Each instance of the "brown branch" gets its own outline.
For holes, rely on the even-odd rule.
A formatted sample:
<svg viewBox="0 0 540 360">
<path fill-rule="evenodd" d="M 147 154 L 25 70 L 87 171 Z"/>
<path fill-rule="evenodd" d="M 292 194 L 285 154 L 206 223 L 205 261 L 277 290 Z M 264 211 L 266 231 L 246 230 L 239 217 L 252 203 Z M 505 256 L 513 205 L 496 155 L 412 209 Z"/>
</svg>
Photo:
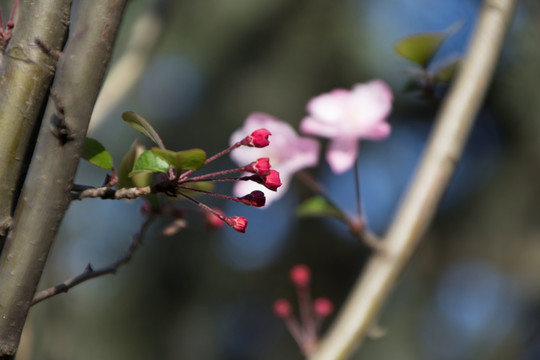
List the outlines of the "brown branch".
<svg viewBox="0 0 540 360">
<path fill-rule="evenodd" d="M 85 198 L 92 198 L 111 199 L 118 200 L 122 199 L 127 200 L 131 200 L 152 193 L 157 193 L 158 191 L 157 187 L 152 187 L 148 186 L 140 188 L 135 187 L 131 188 L 126 188 L 116 189 L 109 187 L 102 187 L 98 188 L 90 187 L 85 187 L 81 189 L 75 186 L 72 190 L 71 197 L 72 200 L 81 200 Z"/>
<path fill-rule="evenodd" d="M 61 50 L 67 35 L 71 0 L 44 0 L 42 1 L 24 1 L 20 3 L 18 19 L 5 54 L 0 54 L 0 130 L 0 188 L 0 250 L 3 237 L 7 234 L 20 189 L 20 183 L 24 177 L 34 145 L 49 87 L 55 72 L 56 60 L 43 51 L 35 42 L 36 33 L 40 35 L 40 40 L 56 51 Z"/>
<path fill-rule="evenodd" d="M 339 360 L 347 358 L 359 344 L 372 326 L 381 308 L 431 220 L 462 152 L 470 129 L 483 100 L 498 59 L 506 33 L 512 20 L 517 0 L 486 0 L 483 5 L 475 33 L 460 71 L 437 117 L 436 123 L 418 170 L 400 208 L 383 241 L 385 252 L 374 254 L 356 283 L 335 322 L 314 353 L 309 356 L 310 360 Z"/>
<path fill-rule="evenodd" d="M 54 238 L 70 202 L 70 192 L 85 141 L 85 137 L 92 110 L 104 77 L 127 0 L 100 0 L 86 1 L 78 0 L 68 40 L 58 63 L 51 93 L 57 95 L 49 98 L 35 150 L 14 215 L 11 229 L 5 243 L 0 259 L 0 283 L 2 287 L 0 294 L 0 359 L 13 359 L 17 350 L 23 327 Z M 24 1 L 29 4 L 36 2 Z"/>
<path fill-rule="evenodd" d="M 92 267 L 89 263 L 82 273 L 57 285 L 44 290 L 39 291 L 33 298 L 31 305 L 33 305 L 59 294 L 68 292 L 72 288 L 79 284 L 94 278 L 110 274 L 115 274 L 121 266 L 127 264 L 132 258 L 136 250 L 140 247 L 148 229 L 155 218 L 155 215 L 151 214 L 142 224 L 138 233 L 133 236 L 130 244 L 125 253 L 112 263 L 97 270 L 92 268 Z"/>
</svg>

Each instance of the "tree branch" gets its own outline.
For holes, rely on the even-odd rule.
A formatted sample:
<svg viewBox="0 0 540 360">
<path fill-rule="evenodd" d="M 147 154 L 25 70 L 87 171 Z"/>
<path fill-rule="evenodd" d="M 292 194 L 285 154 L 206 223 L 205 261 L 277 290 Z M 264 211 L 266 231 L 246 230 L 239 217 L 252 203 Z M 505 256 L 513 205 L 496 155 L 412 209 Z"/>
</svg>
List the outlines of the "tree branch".
<svg viewBox="0 0 540 360">
<path fill-rule="evenodd" d="M 56 60 L 44 52 L 36 43 L 36 34 L 40 34 L 38 39 L 47 44 L 51 49 L 60 50 L 65 42 L 69 20 L 71 0 L 43 0 L 41 1 L 23 1 L 20 5 L 20 15 L 7 49 L 4 55 L 0 54 L 0 130 L 0 170 L 0 207 L 0 247 L 11 222 L 11 216 L 18 197 L 18 182 L 23 179 L 35 141 L 34 137 L 37 131 L 48 92 L 55 70 Z"/>
<path fill-rule="evenodd" d="M 55 79 L 32 161 L 15 211 L 12 229 L 7 238 L 0 260 L 0 283 L 2 287 L 0 294 L 0 359 L 12 359 L 16 351 L 27 314 L 55 235 L 70 202 L 70 192 L 77 167 L 82 151 L 89 119 L 102 82 L 125 5 L 127 0 L 103 0 L 79 1 L 76 16 L 63 54 L 58 62 Z"/>
<path fill-rule="evenodd" d="M 33 299 L 31 305 L 34 305 L 44 300 L 59 294 L 68 292 L 72 288 L 81 283 L 91 279 L 109 274 L 115 274 L 121 266 L 128 263 L 132 258 L 135 252 L 139 247 L 141 245 L 147 231 L 155 217 L 152 213 L 142 224 L 138 233 L 134 235 L 128 248 L 122 256 L 109 265 L 99 269 L 93 269 L 89 263 L 82 273 L 55 286 L 38 292 Z"/>
<path fill-rule="evenodd" d="M 159 192 L 156 187 L 145 186 L 147 187 L 137 188 L 138 187 L 128 188 L 115 189 L 108 187 L 102 187 L 98 188 L 90 187 L 86 187 L 78 191 L 72 191 L 71 196 L 72 200 L 81 200 L 85 198 L 92 198 L 113 199 L 118 200 L 122 199 L 127 200 L 131 200 L 151 193 L 155 193 Z"/>
<path fill-rule="evenodd" d="M 386 251 L 372 256 L 351 292 L 343 308 L 329 332 L 322 340 L 318 348 L 308 359 L 314 360 L 337 360 L 347 358 L 363 338 L 375 320 L 377 315 L 393 287 L 398 277 L 429 224 L 461 154 L 472 124 L 481 105 L 494 70 L 507 31 L 512 19 L 517 0 L 486 0 L 483 5 L 475 34 L 458 76 L 440 111 L 428 145 L 419 168 L 399 210 L 383 242 Z"/>
</svg>

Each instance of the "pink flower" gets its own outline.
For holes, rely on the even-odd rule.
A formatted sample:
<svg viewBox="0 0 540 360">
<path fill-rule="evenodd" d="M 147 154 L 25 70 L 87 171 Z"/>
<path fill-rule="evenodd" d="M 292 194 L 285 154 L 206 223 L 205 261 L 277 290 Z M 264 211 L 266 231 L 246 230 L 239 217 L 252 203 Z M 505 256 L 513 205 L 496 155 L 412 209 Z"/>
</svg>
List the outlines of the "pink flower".
<svg viewBox="0 0 540 360">
<path fill-rule="evenodd" d="M 307 105 L 308 116 L 301 121 L 300 128 L 303 133 L 330 138 L 331 142 L 327 151 L 326 158 L 332 170 L 336 173 L 343 173 L 352 167 L 358 154 L 358 141 L 362 139 L 381 140 L 390 135 L 391 127 L 385 120 L 391 111 L 393 95 L 391 90 L 386 83 L 381 80 L 374 80 L 370 82 L 356 85 L 351 90 L 339 89 L 312 98 Z"/>
<path fill-rule="evenodd" d="M 241 166 L 252 162 L 254 158 L 268 157 L 273 169 L 278 172 L 281 186 L 277 192 L 265 192 L 266 204 L 269 204 L 283 195 L 286 191 L 291 178 L 294 173 L 306 167 L 314 166 L 318 163 L 319 144 L 315 139 L 299 137 L 292 126 L 269 115 L 262 113 L 252 113 L 247 118 L 243 127 L 233 133 L 230 140 L 231 145 L 240 141 L 255 130 L 263 128 L 272 133 L 270 144 L 264 148 L 256 148 L 240 147 L 231 152 L 231 158 Z M 233 190 L 235 196 L 241 196 L 261 187 L 252 181 L 238 181 Z M 271 174 L 266 176 L 265 186 L 279 186 L 271 169 Z"/>
</svg>

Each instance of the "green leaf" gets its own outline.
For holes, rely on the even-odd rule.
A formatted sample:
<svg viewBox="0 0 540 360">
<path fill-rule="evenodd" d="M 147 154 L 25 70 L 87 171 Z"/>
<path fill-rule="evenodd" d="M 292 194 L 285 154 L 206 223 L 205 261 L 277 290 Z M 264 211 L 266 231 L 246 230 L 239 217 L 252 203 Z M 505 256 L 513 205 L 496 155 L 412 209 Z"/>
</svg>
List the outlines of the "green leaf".
<svg viewBox="0 0 540 360">
<path fill-rule="evenodd" d="M 157 155 L 151 150 L 147 150 L 140 155 L 135 162 L 132 170 L 129 174 L 129 177 L 141 172 L 152 173 L 164 173 L 168 171 L 169 167 L 169 163 L 164 159 L 158 155 Z"/>
<path fill-rule="evenodd" d="M 204 150 L 198 149 L 191 149 L 187 150 L 176 152 L 177 158 L 178 158 L 179 166 L 182 170 L 196 170 L 203 166 L 206 160 L 206 154 Z"/>
<path fill-rule="evenodd" d="M 298 215 L 304 217 L 333 217 L 344 220 L 345 216 L 342 211 L 322 197 L 317 196 L 306 200 L 298 207 L 297 212 Z"/>
<path fill-rule="evenodd" d="M 148 122 L 141 116 L 134 112 L 128 111 L 130 112 L 124 112 L 122 115 L 123 120 L 125 121 L 135 129 L 147 137 L 160 147 L 160 148 L 165 149 L 165 147 L 159 135 Z"/>
<path fill-rule="evenodd" d="M 92 138 L 86 137 L 85 142 L 82 154 L 82 158 L 97 166 L 110 171 L 113 167 L 113 161 L 111 156 L 106 150 L 104 146 L 98 141 Z"/>
<path fill-rule="evenodd" d="M 206 155 L 204 151 L 200 149 L 193 149 L 175 152 L 170 150 L 163 149 L 157 148 L 152 148 L 150 151 L 156 155 L 156 156 L 165 161 L 172 167 L 181 170 L 195 170 L 203 166 L 206 159 Z"/>
<path fill-rule="evenodd" d="M 418 64 L 423 68 L 426 69 L 437 52 L 446 39 L 457 31 L 462 27 L 463 22 L 458 21 L 445 30 L 441 31 L 420 33 L 404 37 L 395 44 L 394 48 L 397 53 L 409 60 Z"/>
<path fill-rule="evenodd" d="M 160 158 L 167 162 L 168 164 L 174 168 L 178 169 L 179 167 L 179 160 L 176 152 L 169 150 L 157 148 L 152 148 L 150 151 Z"/>
<path fill-rule="evenodd" d="M 418 64 L 423 68 L 427 68 L 432 59 L 443 43 L 447 36 L 447 31 L 442 31 L 440 32 L 434 32 L 411 35 L 403 38 L 396 43 L 394 47 L 395 51 L 402 56 L 407 59 Z"/>
<path fill-rule="evenodd" d="M 134 165 L 136 160 L 146 149 L 136 139 L 129 150 L 124 156 L 117 172 L 118 176 L 118 181 L 117 188 L 143 187 L 151 184 L 153 177 L 151 173 L 137 173 L 130 177 L 129 175 Z"/>
</svg>

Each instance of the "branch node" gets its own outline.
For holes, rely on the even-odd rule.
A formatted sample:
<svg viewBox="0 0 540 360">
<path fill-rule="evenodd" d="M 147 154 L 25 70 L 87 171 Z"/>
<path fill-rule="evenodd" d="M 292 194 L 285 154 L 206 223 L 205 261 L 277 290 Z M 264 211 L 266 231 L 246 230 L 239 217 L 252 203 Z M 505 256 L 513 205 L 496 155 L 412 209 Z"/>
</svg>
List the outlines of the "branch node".
<svg viewBox="0 0 540 360">
<path fill-rule="evenodd" d="M 59 141 L 62 146 L 63 146 L 70 141 L 74 140 L 74 137 L 67 125 L 66 120 L 65 113 L 65 109 L 61 97 L 56 90 L 51 90 L 51 98 L 54 104 L 55 108 L 55 114 L 52 119 L 51 130 L 53 134 Z"/>
<path fill-rule="evenodd" d="M 46 54 L 50 56 L 55 60 L 57 61 L 61 58 L 62 52 L 51 47 L 38 38 L 35 38 L 35 44 Z"/>
</svg>

